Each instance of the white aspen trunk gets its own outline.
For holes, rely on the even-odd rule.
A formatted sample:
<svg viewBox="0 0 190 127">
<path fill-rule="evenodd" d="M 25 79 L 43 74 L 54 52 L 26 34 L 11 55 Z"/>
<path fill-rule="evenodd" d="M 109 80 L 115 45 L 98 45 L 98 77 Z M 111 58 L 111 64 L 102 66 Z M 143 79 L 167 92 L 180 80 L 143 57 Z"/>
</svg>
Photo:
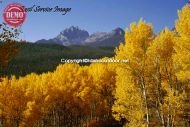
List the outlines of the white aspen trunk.
<svg viewBox="0 0 190 127">
<path fill-rule="evenodd" d="M 143 92 L 142 90 L 145 104 L 146 113 L 146 117 L 147 127 L 149 127 L 150 123 L 149 120 L 150 122 L 149 117 L 149 111 L 147 99 L 147 95 L 145 86 L 144 79 L 142 76 L 141 79 L 142 88 Z"/>
</svg>

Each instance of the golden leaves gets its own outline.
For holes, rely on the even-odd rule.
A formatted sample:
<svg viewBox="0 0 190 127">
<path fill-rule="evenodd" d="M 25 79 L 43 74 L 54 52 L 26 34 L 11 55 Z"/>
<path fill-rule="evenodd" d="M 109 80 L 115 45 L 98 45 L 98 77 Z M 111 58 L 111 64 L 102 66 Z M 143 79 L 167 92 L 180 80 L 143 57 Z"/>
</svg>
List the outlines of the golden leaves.
<svg viewBox="0 0 190 127">
<path fill-rule="evenodd" d="M 183 36 L 187 38 L 190 38 L 190 9 L 189 5 L 187 5 L 183 7 L 181 11 L 178 12 L 179 19 L 176 21 L 176 31 L 180 34 L 178 35 Z"/>
</svg>

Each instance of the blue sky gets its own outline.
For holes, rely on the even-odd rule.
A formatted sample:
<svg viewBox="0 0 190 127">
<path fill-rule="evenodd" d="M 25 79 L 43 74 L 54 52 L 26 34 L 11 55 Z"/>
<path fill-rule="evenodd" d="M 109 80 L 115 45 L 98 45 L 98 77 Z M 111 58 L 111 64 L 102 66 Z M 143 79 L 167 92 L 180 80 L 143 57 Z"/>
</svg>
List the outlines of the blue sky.
<svg viewBox="0 0 190 127">
<path fill-rule="evenodd" d="M 4 0 L 0 5 L 0 13 L 1 11 L 0 21 L 3 22 L 2 16 L 3 10 L 7 4 L 11 3 L 16 2 L 20 3 L 28 7 L 35 5 L 43 7 L 54 7 L 58 5 L 61 7 L 70 7 L 72 8 L 71 12 L 64 16 L 59 13 L 27 13 L 27 17 L 26 20 L 20 29 L 24 32 L 23 33 L 20 38 L 29 41 L 35 41 L 43 38 L 47 39 L 52 38 L 56 36 L 63 30 L 68 27 L 72 25 L 77 26 L 88 31 L 90 33 L 104 31 L 106 32 L 116 28 L 116 27 L 120 27 L 124 29 L 128 27 L 131 22 L 138 21 L 141 17 L 148 22 L 152 23 L 154 27 L 154 31 L 157 32 L 166 27 L 172 28 L 174 25 L 177 18 L 177 10 L 181 9 L 189 0 Z"/>
</svg>

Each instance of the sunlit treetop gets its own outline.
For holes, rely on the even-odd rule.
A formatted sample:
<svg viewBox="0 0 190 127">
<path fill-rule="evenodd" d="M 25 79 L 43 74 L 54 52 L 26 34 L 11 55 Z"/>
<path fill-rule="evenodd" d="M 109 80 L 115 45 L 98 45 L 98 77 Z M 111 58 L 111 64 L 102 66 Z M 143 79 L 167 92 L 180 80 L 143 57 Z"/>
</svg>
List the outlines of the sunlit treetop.
<svg viewBox="0 0 190 127">
<path fill-rule="evenodd" d="M 184 37 L 190 38 L 190 5 L 187 5 L 183 7 L 181 11 L 178 11 L 178 14 L 179 18 L 176 22 L 176 30 L 179 34 L 180 35 Z"/>
</svg>

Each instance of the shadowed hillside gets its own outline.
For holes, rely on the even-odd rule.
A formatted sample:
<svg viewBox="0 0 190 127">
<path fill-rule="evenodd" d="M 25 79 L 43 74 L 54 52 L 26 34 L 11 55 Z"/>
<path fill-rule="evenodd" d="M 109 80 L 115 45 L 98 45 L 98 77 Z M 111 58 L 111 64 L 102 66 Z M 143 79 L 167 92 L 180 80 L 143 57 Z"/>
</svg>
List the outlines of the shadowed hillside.
<svg viewBox="0 0 190 127">
<path fill-rule="evenodd" d="M 19 52 L 13 60 L 12 58 L 12 60 L 8 66 L 8 67 L 2 69 L 1 74 L 6 75 L 12 75 L 23 76 L 27 74 L 32 72 L 39 73 L 56 70 L 55 69 L 57 65 L 61 64 L 61 60 L 62 58 L 66 59 L 77 58 L 99 58 L 107 56 L 108 57 L 113 56 L 114 52 L 114 48 L 112 47 L 97 47 L 77 46 L 67 46 L 67 47 L 56 44 L 36 44 L 26 43 L 24 44 L 19 44 L 19 48 L 20 46 Z"/>
</svg>

